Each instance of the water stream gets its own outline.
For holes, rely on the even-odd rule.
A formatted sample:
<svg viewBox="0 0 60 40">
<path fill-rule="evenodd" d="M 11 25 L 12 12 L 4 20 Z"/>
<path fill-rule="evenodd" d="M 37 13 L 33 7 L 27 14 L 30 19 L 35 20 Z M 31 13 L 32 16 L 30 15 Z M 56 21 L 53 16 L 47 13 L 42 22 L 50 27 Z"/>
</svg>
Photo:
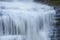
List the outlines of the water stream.
<svg viewBox="0 0 60 40">
<path fill-rule="evenodd" d="M 53 7 L 40 3 L 30 2 L 0 2 L 0 40 L 51 40 L 50 36 L 53 34 L 52 31 L 54 29 L 54 25 L 53 25 L 55 22 L 54 18 L 55 14 L 55 11 Z M 17 0 L 15 0 L 15 1 L 16 1 Z"/>
</svg>

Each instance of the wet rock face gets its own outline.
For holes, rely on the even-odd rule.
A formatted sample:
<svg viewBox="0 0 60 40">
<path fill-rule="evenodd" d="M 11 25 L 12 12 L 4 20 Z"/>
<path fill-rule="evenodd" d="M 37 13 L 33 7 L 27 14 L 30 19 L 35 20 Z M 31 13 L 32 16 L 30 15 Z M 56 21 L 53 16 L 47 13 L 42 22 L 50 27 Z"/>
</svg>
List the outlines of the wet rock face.
<svg viewBox="0 0 60 40">
<path fill-rule="evenodd" d="M 56 22 L 57 20 L 56 25 L 57 30 L 55 31 L 57 31 L 56 34 L 57 34 L 56 37 L 57 40 L 60 40 L 60 6 L 56 6 Z"/>
</svg>

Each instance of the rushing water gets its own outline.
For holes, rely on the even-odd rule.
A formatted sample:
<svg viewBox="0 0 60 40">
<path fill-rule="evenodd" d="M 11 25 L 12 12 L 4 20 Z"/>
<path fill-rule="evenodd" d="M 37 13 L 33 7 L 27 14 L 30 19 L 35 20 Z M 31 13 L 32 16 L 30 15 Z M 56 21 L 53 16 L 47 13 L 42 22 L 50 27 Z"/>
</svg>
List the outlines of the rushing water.
<svg viewBox="0 0 60 40">
<path fill-rule="evenodd" d="M 30 2 L 29 3 L 27 2 L 28 3 L 24 2 L 0 2 L 0 40 L 51 40 L 51 38 L 50 37 L 52 33 L 53 35 L 52 31 L 54 27 L 54 25 L 53 25 L 55 22 L 54 18 L 55 12 L 54 8 L 44 4 L 39 3 L 41 4 L 38 3 Z"/>
</svg>

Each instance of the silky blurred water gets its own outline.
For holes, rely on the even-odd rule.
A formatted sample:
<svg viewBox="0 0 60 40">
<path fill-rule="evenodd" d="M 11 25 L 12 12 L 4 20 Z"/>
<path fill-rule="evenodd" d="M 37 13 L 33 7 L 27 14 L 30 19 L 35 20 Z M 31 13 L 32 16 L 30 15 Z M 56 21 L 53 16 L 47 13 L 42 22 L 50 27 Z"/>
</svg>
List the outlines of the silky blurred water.
<svg viewBox="0 0 60 40">
<path fill-rule="evenodd" d="M 50 36 L 53 35 L 53 30 L 55 25 L 52 25 L 56 22 L 54 18 L 55 14 L 55 11 L 53 7 L 40 3 L 30 2 L 0 2 L 0 40 L 51 40 Z"/>
</svg>

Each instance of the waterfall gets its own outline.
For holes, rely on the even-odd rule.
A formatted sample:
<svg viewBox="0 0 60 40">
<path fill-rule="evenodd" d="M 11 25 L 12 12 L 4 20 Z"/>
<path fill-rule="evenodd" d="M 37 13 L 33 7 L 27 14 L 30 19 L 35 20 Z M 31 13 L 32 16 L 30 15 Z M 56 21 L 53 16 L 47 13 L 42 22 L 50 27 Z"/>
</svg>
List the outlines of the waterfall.
<svg viewBox="0 0 60 40">
<path fill-rule="evenodd" d="M 1 1 L 12 2 L 33 2 L 35 0 L 0 0 Z"/>
<path fill-rule="evenodd" d="M 55 22 L 54 15 L 55 17 L 55 11 L 53 7 L 40 3 L 41 4 L 32 2 L 31 3 L 29 2 L 30 3 L 22 2 L 0 2 L 0 40 L 51 40 L 51 38 L 50 37 L 52 33 L 53 35 L 52 31 L 54 27 L 54 25 L 53 25 Z"/>
</svg>

